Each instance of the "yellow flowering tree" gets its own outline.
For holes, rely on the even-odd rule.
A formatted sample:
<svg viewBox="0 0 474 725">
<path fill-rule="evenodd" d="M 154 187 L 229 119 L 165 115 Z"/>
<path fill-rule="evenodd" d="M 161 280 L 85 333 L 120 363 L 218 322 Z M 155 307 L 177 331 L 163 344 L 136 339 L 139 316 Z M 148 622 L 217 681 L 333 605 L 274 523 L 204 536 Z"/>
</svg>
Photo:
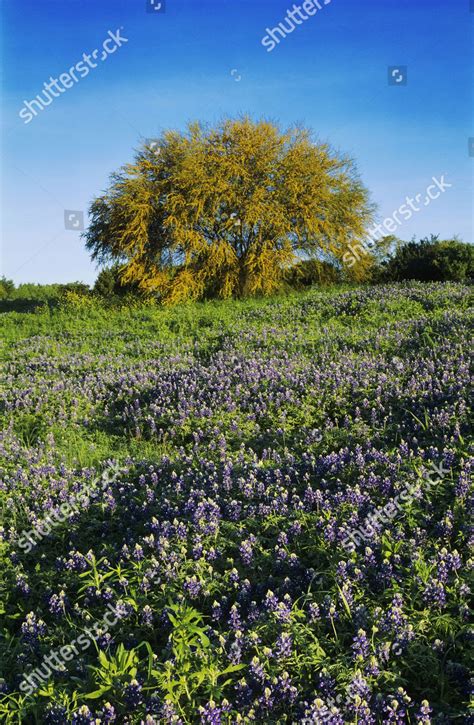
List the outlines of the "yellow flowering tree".
<svg viewBox="0 0 474 725">
<path fill-rule="evenodd" d="M 225 120 L 212 129 L 195 122 L 183 133 L 168 131 L 148 146 L 144 145 L 136 154 L 134 163 L 125 166 L 112 176 L 107 191 L 91 204 L 91 223 L 85 235 L 87 248 L 98 263 L 121 262 L 124 282 L 135 282 L 145 291 L 158 294 L 166 304 L 213 296 L 224 297 L 272 293 L 278 288 L 286 269 L 300 258 L 326 258 L 339 264 L 349 245 L 362 240 L 372 219 L 373 208 L 352 160 L 331 150 L 327 144 L 314 142 L 311 134 L 306 128 L 296 127 L 284 131 L 268 121 L 255 122 L 246 118 Z"/>
</svg>

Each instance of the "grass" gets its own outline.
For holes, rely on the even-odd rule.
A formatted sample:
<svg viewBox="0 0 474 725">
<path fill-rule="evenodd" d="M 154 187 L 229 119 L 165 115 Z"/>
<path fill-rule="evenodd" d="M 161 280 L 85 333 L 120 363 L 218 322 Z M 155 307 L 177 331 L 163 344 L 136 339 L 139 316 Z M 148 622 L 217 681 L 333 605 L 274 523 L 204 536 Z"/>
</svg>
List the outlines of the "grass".
<svg viewBox="0 0 474 725">
<path fill-rule="evenodd" d="M 44 304 L 34 312 L 7 311 L 1 315 L 2 349 L 0 508 L 2 576 L 0 580 L 0 719 L 8 723 L 208 723 L 251 723 L 330 722 L 358 723 L 429 723 L 465 722 L 468 714 L 467 678 L 470 654 L 468 630 L 469 486 L 472 459 L 469 396 L 470 287 L 454 284 L 410 284 L 381 287 L 324 289 L 272 299 L 210 302 L 165 309 L 149 304 L 116 307 L 77 297 L 75 304 Z M 28 693 L 24 677 L 45 669 L 45 657 L 74 642 L 94 625 L 97 636 Z M 416 492 L 396 514 L 369 531 L 366 517 L 397 500 L 408 485 Z M 66 502 L 72 506 L 81 504 L 28 548 L 24 532 L 36 530 Z M 432 488 L 424 484 L 435 463 L 447 471 Z M 122 613 L 106 632 L 103 623 L 108 603 Z M 91 486 L 114 462 L 122 469 L 105 484 Z M 354 531 L 364 531 L 364 540 L 349 550 L 344 539 Z"/>
</svg>

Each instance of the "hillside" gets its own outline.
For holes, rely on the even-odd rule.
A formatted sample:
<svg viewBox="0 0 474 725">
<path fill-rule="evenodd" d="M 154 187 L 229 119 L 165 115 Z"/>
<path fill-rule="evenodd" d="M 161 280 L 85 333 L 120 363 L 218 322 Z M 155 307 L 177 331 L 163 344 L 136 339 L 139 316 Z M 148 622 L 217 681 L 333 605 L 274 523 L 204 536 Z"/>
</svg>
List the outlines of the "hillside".
<svg viewBox="0 0 474 725">
<path fill-rule="evenodd" d="M 187 305 L 165 310 L 146 304 L 113 309 L 95 303 L 1 314 L 3 379 L 0 401 L 2 423 L 0 483 L 3 579 L 0 592 L 2 616 L 0 721 L 14 723 L 158 723 L 430 723 L 467 721 L 468 657 L 469 481 L 473 458 L 469 424 L 469 346 L 473 328 L 468 285 L 412 284 L 309 292 L 281 298 Z"/>
</svg>

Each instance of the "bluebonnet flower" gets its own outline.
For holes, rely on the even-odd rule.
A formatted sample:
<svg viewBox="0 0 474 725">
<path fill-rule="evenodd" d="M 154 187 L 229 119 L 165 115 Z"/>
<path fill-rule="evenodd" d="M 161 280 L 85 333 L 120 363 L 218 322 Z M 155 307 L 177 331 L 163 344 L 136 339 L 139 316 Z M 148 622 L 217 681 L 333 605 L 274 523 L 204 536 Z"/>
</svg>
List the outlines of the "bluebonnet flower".
<svg viewBox="0 0 474 725">
<path fill-rule="evenodd" d="M 132 553 L 133 558 L 137 561 L 141 561 L 144 557 L 144 553 L 143 548 L 140 544 L 136 543 Z"/>
<path fill-rule="evenodd" d="M 189 594 L 192 599 L 198 597 L 201 591 L 202 587 L 201 583 L 200 583 L 195 575 L 186 579 L 184 583 L 184 587 L 185 591 Z"/>
<path fill-rule="evenodd" d="M 106 723 L 111 723 L 116 722 L 117 716 L 114 707 L 107 701 L 103 706 L 99 713 L 100 719 L 101 717 L 101 722 Z"/>
<path fill-rule="evenodd" d="M 320 698 L 316 698 L 309 707 L 307 707 L 304 713 L 304 718 L 317 724 L 327 723 L 331 725 L 344 725 L 344 720 L 336 707 L 329 706 Z"/>
<path fill-rule="evenodd" d="M 160 721 L 153 716 L 152 714 L 148 713 L 145 715 L 145 719 L 141 721 L 140 725 L 160 725 Z"/>
<path fill-rule="evenodd" d="M 217 705 L 212 699 L 204 706 L 199 706 L 200 720 L 202 725 L 220 725 L 228 720 L 223 718 L 224 715 L 230 711 L 231 707 L 227 700 L 223 700 L 221 704 Z"/>
<path fill-rule="evenodd" d="M 427 604 L 442 609 L 446 602 L 446 592 L 443 583 L 437 579 L 431 579 L 425 587 L 423 594 L 424 599 Z"/>
<path fill-rule="evenodd" d="M 44 714 L 44 725 L 64 725 L 65 722 L 67 722 L 67 711 L 65 707 L 58 705 L 54 706 L 49 706 L 46 710 Z"/>
<path fill-rule="evenodd" d="M 125 618 L 131 615 L 133 611 L 132 605 L 120 599 L 115 603 L 115 609 L 116 615 L 120 618 Z"/>
<path fill-rule="evenodd" d="M 30 594 L 31 589 L 24 574 L 17 574 L 15 583 L 18 590 L 22 595 L 26 596 Z"/>
<path fill-rule="evenodd" d="M 291 704 L 296 701 L 298 694 L 298 690 L 292 683 L 291 677 L 288 672 L 284 671 L 281 675 L 272 680 L 272 684 L 274 695 L 277 700 Z"/>
<path fill-rule="evenodd" d="M 239 710 L 248 709 L 248 708 L 252 701 L 253 690 L 247 682 L 245 678 L 241 678 L 235 685 L 235 691 L 236 695 L 235 704 Z"/>
<path fill-rule="evenodd" d="M 242 657 L 242 652 L 244 640 L 243 633 L 240 631 L 235 631 L 235 641 L 230 645 L 229 652 L 229 660 L 233 665 L 240 664 Z"/>
<path fill-rule="evenodd" d="M 89 708 L 85 704 L 78 709 L 78 711 L 73 714 L 71 722 L 72 725 L 91 725 L 94 721 L 92 714 Z"/>
<path fill-rule="evenodd" d="M 317 690 L 324 694 L 326 698 L 327 697 L 333 694 L 336 683 L 333 677 L 331 676 L 326 668 L 323 668 L 318 674 L 316 682 L 317 682 Z"/>
<path fill-rule="evenodd" d="M 50 597 L 49 602 L 49 608 L 51 612 L 55 615 L 60 616 L 64 616 L 68 601 L 65 593 L 62 589 L 58 594 L 54 594 Z"/>
<path fill-rule="evenodd" d="M 247 539 L 242 541 L 239 549 L 241 557 L 245 565 L 249 565 L 252 561 L 254 552 L 253 549 L 257 539 L 252 533 Z"/>
<path fill-rule="evenodd" d="M 200 329 L 200 335 L 176 336 L 171 346 L 154 334 L 152 343 L 122 330 L 124 354 L 98 357 L 84 351 L 82 340 L 68 337 L 64 360 L 49 354 L 53 337 L 33 336 L 19 346 L 0 403 L 8 416 L 30 410 L 52 426 L 72 418 L 73 425 L 110 425 L 118 435 L 138 435 L 169 449 L 169 455 L 137 463 L 137 470 L 91 495 L 82 515 L 71 518 L 65 541 L 57 540 L 58 549 L 32 561 L 16 552 L 11 559 L 14 598 L 7 601 L 9 612 L 38 596 L 39 580 L 48 582 L 45 609 L 33 609 L 49 623 L 57 618 L 62 581 L 77 594 L 72 612 L 78 623 L 96 622 L 104 603 L 134 595 L 139 624 L 169 631 L 165 604 L 169 596 L 190 599 L 212 625 L 210 654 L 221 651 L 223 665 L 245 663 L 245 680 L 231 672 L 232 711 L 220 713 L 223 702 L 203 703 L 203 713 L 193 712 L 188 717 L 261 723 L 309 717 L 332 725 L 357 719 L 358 725 L 404 721 L 427 723 L 430 714 L 395 691 L 382 700 L 387 673 L 403 682 L 407 648 L 418 638 L 419 607 L 442 607 L 460 626 L 467 615 L 468 495 L 472 462 L 458 436 L 467 441 L 469 373 L 464 309 L 453 311 L 449 295 L 460 302 L 466 288 L 409 285 L 340 292 L 332 298 L 313 293 L 294 304 L 241 310 L 229 330 Z M 35 528 L 52 511 L 90 484 L 97 471 L 79 471 L 57 462 L 62 450 L 23 446 L 10 426 L 0 434 L 0 455 L 7 460 L 0 477 L 0 489 L 9 502 L 23 497 L 29 527 Z M 135 712 L 133 696 L 107 719 L 106 708 L 81 715 L 82 722 L 131 720 L 177 725 L 188 718 L 144 688 Z M 368 517 L 399 496 L 406 486 L 414 506 L 392 520 L 372 520 L 372 534 L 347 555 L 342 546 L 344 534 L 359 531 Z M 464 695 L 468 678 L 464 657 L 464 639 L 456 639 L 449 651 L 447 700 Z M 392 319 L 364 329 L 364 334 L 343 335 L 325 320 L 366 316 L 375 305 Z M 289 667 L 306 655 L 306 637 L 318 639 L 342 683 L 308 662 L 299 673 Z M 423 485 L 416 470 L 426 471 L 434 460 L 453 470 L 441 488 Z M 442 662 L 449 645 L 427 630 L 422 640 Z M 83 590 L 80 576 L 94 562 L 103 584 Z M 31 651 L 21 646 L 11 672 L 30 671 Z M 7 628 L 34 640 L 46 634 L 12 620 Z M 13 524 L 0 532 L 3 543 L 16 551 L 17 532 Z M 135 618 L 121 631 L 127 648 L 137 646 L 138 633 L 129 629 Z M 91 650 L 69 666 L 82 676 L 93 654 Z M 436 332 L 436 355 L 423 338 L 429 324 Z M 437 702 L 433 718 L 442 722 L 450 703 Z M 394 547 L 386 560 L 382 530 Z M 393 319 L 393 302 L 404 307 L 401 319 Z M 113 642 L 109 632 L 98 637 L 101 648 Z M 344 674 L 348 651 L 356 666 Z M 419 574 L 428 568 L 436 579 L 428 581 Z M 428 429 L 411 415 L 430 418 Z M 316 320 L 321 322 L 317 338 L 310 331 Z M 122 601 L 121 614 L 136 610 Z M 92 547 L 85 555 L 78 550 L 85 542 Z M 392 590 L 401 591 L 385 604 Z"/>
<path fill-rule="evenodd" d="M 136 679 L 132 679 L 130 683 L 125 686 L 124 691 L 124 698 L 127 705 L 131 710 L 135 709 L 139 706 L 142 701 L 142 687 Z"/>
<path fill-rule="evenodd" d="M 33 646 L 37 644 L 38 640 L 46 633 L 46 623 L 41 619 L 37 618 L 34 612 L 29 612 L 21 626 L 22 637 L 25 642 Z"/>
<path fill-rule="evenodd" d="M 363 629 L 359 629 L 357 634 L 353 640 L 352 649 L 355 661 L 360 658 L 364 659 L 368 656 L 370 647 L 368 639 L 366 633 Z"/>
<path fill-rule="evenodd" d="M 376 719 L 369 706 L 366 700 L 361 699 L 357 694 L 351 704 L 351 708 L 355 717 L 356 721 L 359 725 L 375 725 Z"/>
<path fill-rule="evenodd" d="M 162 707 L 162 717 L 166 725 L 184 725 L 183 720 L 179 717 L 173 704 L 169 702 L 165 702 Z"/>
<path fill-rule="evenodd" d="M 265 604 L 266 608 L 270 611 L 274 611 L 277 609 L 278 605 L 278 599 L 271 590 L 268 590 L 266 595 L 265 598 Z"/>
<path fill-rule="evenodd" d="M 102 601 L 106 602 L 110 602 L 114 599 L 114 594 L 113 590 L 109 587 L 105 587 L 100 594 Z"/>
<path fill-rule="evenodd" d="M 265 675 L 263 667 L 258 657 L 254 656 L 251 661 L 249 669 L 252 675 L 257 681 L 262 682 L 265 680 Z"/>
<path fill-rule="evenodd" d="M 415 721 L 417 725 L 430 725 L 431 721 L 430 715 L 432 711 L 427 700 L 423 700 L 419 709 L 415 716 Z"/>
<path fill-rule="evenodd" d="M 292 650 L 292 636 L 288 633 L 282 633 L 277 639 L 275 645 L 276 653 L 279 658 L 287 658 L 291 656 Z"/>
<path fill-rule="evenodd" d="M 292 606 L 291 597 L 287 594 L 285 594 L 282 601 L 278 602 L 277 606 L 273 611 L 275 616 L 277 620 L 284 623 L 288 623 L 291 618 Z"/>
<path fill-rule="evenodd" d="M 234 604 L 231 606 L 229 619 L 232 629 L 237 630 L 241 629 L 242 623 L 239 613 L 238 609 L 238 605 Z"/>
<path fill-rule="evenodd" d="M 212 619 L 216 621 L 220 620 L 222 616 L 222 610 L 221 606 L 218 602 L 214 601 L 212 605 Z"/>
<path fill-rule="evenodd" d="M 149 605 L 145 605 L 142 610 L 140 616 L 140 622 L 144 625 L 150 627 L 153 625 L 153 612 L 150 606 Z"/>
<path fill-rule="evenodd" d="M 384 722 L 396 725 L 406 725 L 407 706 L 412 700 L 402 688 L 398 688 L 397 692 L 393 696 L 389 696 L 386 701 L 384 707 Z"/>
</svg>

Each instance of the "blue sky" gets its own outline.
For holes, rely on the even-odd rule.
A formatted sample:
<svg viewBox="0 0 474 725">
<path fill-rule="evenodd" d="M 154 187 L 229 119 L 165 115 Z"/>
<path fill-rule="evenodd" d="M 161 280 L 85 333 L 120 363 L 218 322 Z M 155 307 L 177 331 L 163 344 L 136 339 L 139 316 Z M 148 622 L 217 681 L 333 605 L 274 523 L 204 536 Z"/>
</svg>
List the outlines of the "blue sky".
<svg viewBox="0 0 474 725">
<path fill-rule="evenodd" d="M 270 53 L 260 43 L 268 28 L 275 27 L 293 6 L 292 0 L 166 0 L 165 12 L 147 13 L 146 0 L 0 0 L 2 19 L 3 92 L 2 117 L 2 273 L 18 282 L 64 282 L 78 279 L 91 283 L 97 275 L 78 232 L 64 229 L 64 210 L 86 211 L 93 197 L 105 189 L 110 173 L 130 160 L 141 139 L 157 137 L 167 127 L 182 129 L 191 120 L 215 121 L 223 116 L 245 113 L 277 120 L 286 126 L 301 121 L 337 148 L 353 155 L 383 219 L 390 216 L 410 197 L 423 194 L 434 176 L 452 184 L 439 198 L 417 212 L 396 231 L 402 239 L 438 233 L 443 237 L 458 236 L 473 243 L 473 159 L 468 152 L 468 138 L 474 137 L 472 35 L 474 16 L 467 0 L 334 0 L 303 22 Z M 27 123 L 18 115 L 24 103 L 43 91 L 43 84 L 67 71 L 119 29 L 125 43 Z M 388 66 L 408 66 L 408 85 L 388 85 Z"/>
</svg>

